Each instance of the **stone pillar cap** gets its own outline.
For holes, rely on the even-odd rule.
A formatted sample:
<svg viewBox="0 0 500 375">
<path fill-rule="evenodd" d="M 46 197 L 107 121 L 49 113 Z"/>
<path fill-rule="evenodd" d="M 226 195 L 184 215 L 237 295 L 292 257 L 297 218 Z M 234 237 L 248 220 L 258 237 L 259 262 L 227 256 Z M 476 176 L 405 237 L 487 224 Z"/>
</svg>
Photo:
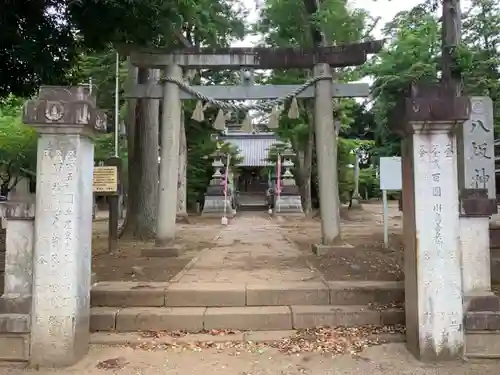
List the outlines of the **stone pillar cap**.
<svg viewBox="0 0 500 375">
<path fill-rule="evenodd" d="M 87 131 L 88 133 L 106 131 L 106 117 L 105 113 L 97 108 L 95 98 L 90 92 L 89 88 L 84 86 L 41 86 L 38 97 L 25 103 L 23 114 L 23 122 L 27 124 L 35 127 L 43 132 L 51 133 L 66 132 L 70 131 L 75 132 Z"/>
</svg>

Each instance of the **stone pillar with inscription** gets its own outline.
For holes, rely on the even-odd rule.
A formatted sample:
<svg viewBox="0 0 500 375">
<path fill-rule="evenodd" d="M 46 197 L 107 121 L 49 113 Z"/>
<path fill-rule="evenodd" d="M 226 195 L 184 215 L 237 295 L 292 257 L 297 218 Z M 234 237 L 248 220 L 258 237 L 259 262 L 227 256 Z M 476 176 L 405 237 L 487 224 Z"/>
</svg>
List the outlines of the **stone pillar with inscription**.
<svg viewBox="0 0 500 375">
<path fill-rule="evenodd" d="M 437 87 L 412 86 L 411 96 L 398 105 L 392 122 L 404 135 L 403 152 L 403 224 L 405 255 L 405 305 L 408 349 L 420 360 L 444 360 L 455 359 L 462 356 L 464 343 L 461 267 L 460 256 L 456 140 L 455 131 L 469 116 L 469 102 L 467 98 L 457 98 L 451 93 Z"/>
<path fill-rule="evenodd" d="M 67 87 L 45 86 L 40 89 L 39 98 L 26 102 L 22 121 L 36 128 L 40 136 L 38 141 L 36 203 L 33 270 L 32 322 L 30 340 L 30 363 L 35 366 L 63 367 L 75 363 L 87 353 L 89 344 L 89 327 L 91 271 L 92 208 L 93 194 L 92 183 L 94 146 L 92 138 L 96 131 L 103 131 L 106 127 L 104 114 L 96 109 L 95 99 L 86 86 Z"/>
<path fill-rule="evenodd" d="M 471 97 L 471 111 L 470 118 L 463 124 L 458 135 L 458 148 L 459 152 L 458 167 L 458 178 L 460 193 L 460 243 L 462 255 L 463 292 L 467 295 L 487 292 L 491 292 L 491 276 L 489 222 L 491 215 L 497 213 L 495 179 L 494 135 L 493 126 L 493 107 L 492 100 L 488 97 Z"/>
</svg>

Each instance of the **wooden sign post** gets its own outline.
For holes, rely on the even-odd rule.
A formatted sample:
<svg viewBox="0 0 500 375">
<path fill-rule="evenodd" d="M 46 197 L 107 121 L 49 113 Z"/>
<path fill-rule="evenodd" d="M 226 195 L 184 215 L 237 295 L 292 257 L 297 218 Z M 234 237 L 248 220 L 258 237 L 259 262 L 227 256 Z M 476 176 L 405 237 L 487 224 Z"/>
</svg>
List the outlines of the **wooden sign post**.
<svg viewBox="0 0 500 375">
<path fill-rule="evenodd" d="M 120 158 L 109 158 L 105 166 L 98 166 L 94 167 L 93 178 L 93 190 L 95 194 L 107 197 L 109 210 L 108 231 L 108 251 L 111 253 L 117 251 L 118 233 L 118 221 L 119 217 L 118 213 L 119 193 L 120 181 L 119 177 L 121 162 Z"/>
</svg>

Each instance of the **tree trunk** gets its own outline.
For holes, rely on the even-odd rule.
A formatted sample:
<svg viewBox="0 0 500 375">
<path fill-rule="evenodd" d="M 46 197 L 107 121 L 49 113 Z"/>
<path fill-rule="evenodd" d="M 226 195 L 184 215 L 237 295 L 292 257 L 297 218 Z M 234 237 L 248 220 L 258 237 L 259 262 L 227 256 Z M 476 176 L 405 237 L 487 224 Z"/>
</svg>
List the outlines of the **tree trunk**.
<svg viewBox="0 0 500 375">
<path fill-rule="evenodd" d="M 127 224 L 130 216 L 134 215 L 134 213 L 130 211 L 131 204 L 129 203 L 137 201 L 135 195 L 138 188 L 134 182 L 138 182 L 129 177 L 135 175 L 135 135 L 136 109 L 137 101 L 134 99 L 128 99 L 126 103 L 126 112 L 124 121 L 126 134 L 127 156 L 127 175 L 122 177 L 124 180 L 124 188 L 126 199 L 125 205 L 127 209 L 125 219 L 120 231 L 119 236 L 121 237 L 127 232 L 130 225 Z M 128 73 L 125 85 L 125 90 L 129 90 L 138 80 L 138 70 L 131 63 L 129 57 L 127 60 L 127 67 Z"/>
<path fill-rule="evenodd" d="M 9 192 L 9 181 L 5 182 L 2 182 L 0 185 L 0 196 L 4 196 L 7 197 Z"/>
<path fill-rule="evenodd" d="M 177 216 L 179 220 L 187 218 L 187 209 L 186 205 L 187 189 L 187 145 L 185 129 L 185 123 L 184 112 L 182 112 L 181 119 L 180 139 L 179 148 L 178 186 L 177 195 Z"/>
<path fill-rule="evenodd" d="M 135 115 L 129 126 L 131 131 L 128 135 L 129 149 L 129 181 L 127 213 L 127 218 L 123 232 L 124 236 L 140 239 L 147 239 L 154 236 L 156 228 L 156 219 L 158 199 L 158 187 L 159 127 L 159 100 L 139 99 L 135 106 Z M 138 69 L 138 83 L 155 83 L 159 78 L 159 70 Z M 128 115 L 132 116 L 133 103 L 131 101 Z"/>
<path fill-rule="evenodd" d="M 310 215 L 312 212 L 312 195 L 311 184 L 312 164 L 313 160 L 314 140 L 314 119 L 312 115 L 310 115 L 308 139 L 306 147 L 304 154 L 304 165 L 302 169 L 302 181 L 303 185 L 304 197 L 303 208 L 306 215 Z"/>
<path fill-rule="evenodd" d="M 308 113 L 308 119 L 309 129 L 307 142 L 304 148 L 300 146 L 298 142 L 292 142 L 294 148 L 297 152 L 298 168 L 297 179 L 300 189 L 304 213 L 308 216 L 312 211 L 312 200 L 311 179 L 314 144 L 314 117 L 312 113 L 314 109 L 313 109 L 308 102 L 304 110 Z"/>
</svg>

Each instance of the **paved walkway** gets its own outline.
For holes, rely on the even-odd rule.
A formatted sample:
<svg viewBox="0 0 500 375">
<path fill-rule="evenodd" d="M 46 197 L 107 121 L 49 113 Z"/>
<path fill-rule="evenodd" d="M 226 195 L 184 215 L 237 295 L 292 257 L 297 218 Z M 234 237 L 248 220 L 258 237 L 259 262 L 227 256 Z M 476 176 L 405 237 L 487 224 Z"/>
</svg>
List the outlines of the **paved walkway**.
<svg viewBox="0 0 500 375">
<path fill-rule="evenodd" d="M 370 348 L 357 356 L 343 355 L 334 357 L 312 353 L 290 355 L 282 354 L 271 348 L 262 347 L 251 350 L 231 349 L 189 349 L 149 351 L 118 347 L 94 347 L 86 358 L 72 368 L 56 370 L 39 369 L 35 370 L 0 368 L 0 374 L 17 375 L 35 374 L 40 375 L 103 375 L 107 374 L 128 375 L 157 375 L 161 374 L 180 375 L 348 375 L 498 375 L 499 361 L 482 361 L 469 363 L 460 361 L 435 365 L 419 363 L 405 350 L 401 343 Z"/>
<path fill-rule="evenodd" d="M 267 215 L 257 214 L 252 212 L 237 217 L 230 221 L 229 225 L 221 230 L 217 237 L 217 246 L 210 249 L 203 250 L 199 255 L 193 266 L 177 281 L 181 283 L 235 283 L 284 282 L 307 281 L 321 281 L 320 273 L 311 268 L 297 248 L 285 238 L 281 231 L 276 219 L 271 219 Z"/>
</svg>

